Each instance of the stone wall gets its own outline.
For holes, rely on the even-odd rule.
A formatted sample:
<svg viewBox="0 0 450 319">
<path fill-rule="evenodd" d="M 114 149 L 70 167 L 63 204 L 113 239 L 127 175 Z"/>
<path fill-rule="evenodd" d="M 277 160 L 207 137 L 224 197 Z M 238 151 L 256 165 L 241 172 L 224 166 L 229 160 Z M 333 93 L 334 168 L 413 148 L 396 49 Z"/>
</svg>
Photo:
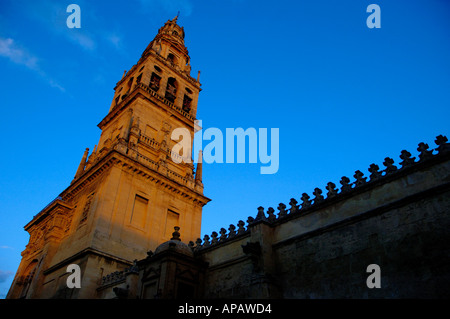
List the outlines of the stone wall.
<svg viewBox="0 0 450 319">
<path fill-rule="evenodd" d="M 370 165 L 368 178 L 360 171 L 355 172 L 355 182 L 344 176 L 339 183 L 343 186 L 338 190 L 333 182 L 328 183 L 326 197 L 318 187 L 313 192 L 314 198 L 303 192 L 300 205 L 295 199 L 291 199 L 289 210 L 282 202 L 278 206 L 278 216 L 272 207 L 265 212 L 261 206 L 255 218 L 249 216 L 247 229 L 240 220 L 237 228 L 231 224 L 228 232 L 223 228 L 217 233 L 191 244 L 196 257 L 208 263 L 205 279 L 204 298 L 433 298 L 450 296 L 450 214 L 450 160 L 449 145 L 445 137 L 440 136 L 436 138 L 437 150 L 429 150 L 428 144 L 420 143 L 418 148 L 419 154 L 417 161 L 408 151 L 402 151 L 400 156 L 402 160 L 397 168 L 392 159 L 386 158 L 383 164 L 386 168 L 382 172 L 376 164 Z M 371 264 L 378 264 L 381 270 L 381 288 L 368 289 L 366 282 L 369 275 L 366 268 Z"/>
<path fill-rule="evenodd" d="M 278 269 L 278 275 L 283 291 L 284 298 L 431 298 L 450 296 L 449 282 L 450 256 L 449 244 L 450 240 L 450 220 L 448 214 L 450 209 L 449 190 L 439 194 L 429 194 L 414 201 L 397 206 L 385 211 L 375 212 L 364 218 L 307 234 L 287 243 L 275 246 Z M 366 280 L 369 275 L 366 271 L 369 264 L 378 264 L 381 269 L 381 289 L 367 289 Z"/>
</svg>

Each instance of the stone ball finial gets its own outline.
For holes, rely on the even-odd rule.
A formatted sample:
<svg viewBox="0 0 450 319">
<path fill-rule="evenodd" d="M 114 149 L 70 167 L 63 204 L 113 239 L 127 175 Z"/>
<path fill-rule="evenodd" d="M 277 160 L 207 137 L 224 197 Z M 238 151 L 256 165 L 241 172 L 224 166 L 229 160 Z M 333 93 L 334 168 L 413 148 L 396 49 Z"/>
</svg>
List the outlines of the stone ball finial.
<svg viewBox="0 0 450 319">
<path fill-rule="evenodd" d="M 175 231 L 172 233 L 172 237 L 171 240 L 174 240 L 181 241 L 180 236 L 180 232 L 179 234 L 180 227 L 176 226 L 174 228 Z"/>
</svg>

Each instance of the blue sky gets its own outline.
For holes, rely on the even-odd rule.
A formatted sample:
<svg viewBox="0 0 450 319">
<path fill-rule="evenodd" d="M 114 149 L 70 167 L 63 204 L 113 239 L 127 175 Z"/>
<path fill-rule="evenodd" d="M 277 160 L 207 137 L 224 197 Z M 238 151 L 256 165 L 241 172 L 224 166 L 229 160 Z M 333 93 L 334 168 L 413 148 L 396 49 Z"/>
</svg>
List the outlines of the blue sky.
<svg viewBox="0 0 450 319">
<path fill-rule="evenodd" d="M 179 24 L 185 27 L 185 41 L 190 54 L 193 77 L 200 69 L 202 86 L 197 117 L 206 128 L 280 128 L 280 170 L 274 175 L 260 175 L 260 164 L 205 164 L 203 170 L 204 193 L 213 200 L 204 208 L 202 235 L 256 215 L 258 206 L 277 208 L 279 202 L 288 203 L 291 197 L 299 199 L 303 191 L 311 195 L 315 187 L 324 188 L 329 180 L 338 185 L 342 175 L 352 177 L 356 169 L 366 172 L 372 162 L 382 167 L 383 159 L 388 156 L 399 162 L 400 151 L 406 149 L 417 157 L 417 144 L 424 141 L 434 148 L 435 135 L 449 135 L 450 101 L 450 3 L 445 0 L 401 1 L 362 0 L 352 1 L 311 0 L 307 1 L 195 0 L 64 1 L 0 0 L 0 118 L 2 154 L 0 160 L 0 298 L 5 296 L 20 261 L 20 254 L 29 240 L 23 226 L 38 212 L 68 186 L 74 175 L 84 150 L 97 144 L 101 132 L 96 126 L 107 113 L 113 96 L 113 88 L 124 72 L 134 65 L 159 28 L 180 11 Z M 366 25 L 367 5 L 377 3 L 381 9 L 381 29 L 369 29 Z M 81 7 L 81 29 L 68 29 L 66 8 L 73 2 Z"/>
</svg>

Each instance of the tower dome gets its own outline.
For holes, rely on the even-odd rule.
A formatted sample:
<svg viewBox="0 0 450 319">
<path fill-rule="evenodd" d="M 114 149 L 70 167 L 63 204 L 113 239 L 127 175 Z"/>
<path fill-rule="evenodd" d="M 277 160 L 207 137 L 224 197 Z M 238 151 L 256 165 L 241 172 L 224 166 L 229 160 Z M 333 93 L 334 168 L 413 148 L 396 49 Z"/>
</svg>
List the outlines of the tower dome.
<svg viewBox="0 0 450 319">
<path fill-rule="evenodd" d="M 160 254 L 161 253 L 165 251 L 172 251 L 193 257 L 193 252 L 191 248 L 186 244 L 181 241 L 180 236 L 180 232 L 179 234 L 180 227 L 176 226 L 174 228 L 175 231 L 172 233 L 172 237 L 170 240 L 163 243 L 158 246 L 155 251 L 154 255 Z"/>
</svg>

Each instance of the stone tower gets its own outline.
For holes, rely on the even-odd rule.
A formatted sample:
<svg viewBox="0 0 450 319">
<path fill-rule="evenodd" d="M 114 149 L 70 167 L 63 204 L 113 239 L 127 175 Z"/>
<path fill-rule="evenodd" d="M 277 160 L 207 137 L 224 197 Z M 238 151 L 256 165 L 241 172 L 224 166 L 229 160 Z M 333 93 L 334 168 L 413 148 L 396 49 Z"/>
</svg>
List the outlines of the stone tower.
<svg viewBox="0 0 450 319">
<path fill-rule="evenodd" d="M 30 235 L 30 240 L 22 254 L 22 259 L 7 298 L 97 298 L 96 288 L 104 275 L 130 267 L 136 258 L 145 258 L 147 251 L 152 250 L 170 238 L 175 225 L 183 228 L 183 240 L 193 241 L 200 236 L 202 208 L 209 200 L 204 194 L 200 172 L 196 177 L 190 154 L 172 154 L 172 147 L 177 141 L 171 140 L 171 132 L 176 128 L 188 128 L 193 141 L 198 97 L 201 87 L 199 80 L 190 76 L 190 58 L 184 43 L 184 29 L 178 25 L 176 18 L 166 22 L 145 50 L 137 63 L 123 76 L 114 89 L 115 93 L 109 112 L 98 125 L 102 132 L 98 144 L 91 153 L 86 148 L 72 183 L 59 196 L 34 217 L 24 228 Z M 66 267 L 71 264 L 79 264 L 81 272 L 81 289 L 69 289 L 66 284 L 69 274 Z M 179 161 L 171 160 L 178 156 Z M 201 172 L 201 166 L 196 169 Z"/>
</svg>

